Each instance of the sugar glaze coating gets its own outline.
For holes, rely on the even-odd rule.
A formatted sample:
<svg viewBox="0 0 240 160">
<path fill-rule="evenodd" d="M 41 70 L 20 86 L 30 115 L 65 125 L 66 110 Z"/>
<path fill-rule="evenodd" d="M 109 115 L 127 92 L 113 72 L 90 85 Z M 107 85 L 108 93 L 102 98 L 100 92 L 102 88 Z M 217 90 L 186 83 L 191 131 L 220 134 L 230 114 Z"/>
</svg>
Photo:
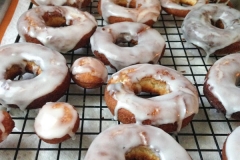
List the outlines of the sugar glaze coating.
<svg viewBox="0 0 240 160">
<path fill-rule="evenodd" d="M 151 120 L 151 125 L 158 126 L 164 124 L 171 124 L 177 122 L 178 126 L 177 131 L 181 130 L 183 119 L 192 115 L 198 113 L 198 95 L 195 87 L 191 83 L 191 82 L 178 72 L 170 68 L 158 65 L 144 64 L 137 64 L 123 69 L 112 75 L 112 77 L 109 81 L 105 91 L 106 96 L 106 92 L 114 98 L 117 102 L 114 112 L 114 118 L 117 119 L 118 115 L 118 111 L 123 108 L 133 113 L 135 117 L 136 123 L 141 124 L 145 120 Z M 136 84 L 145 77 L 150 77 L 158 81 L 166 82 L 166 86 L 168 93 L 166 94 L 149 98 L 142 98 L 135 95 L 132 88 L 132 84 Z M 139 87 L 139 92 L 141 92 L 141 87 Z M 106 100 L 108 106 L 108 101 Z"/>
<path fill-rule="evenodd" d="M 128 4 L 127 3 L 127 7 L 122 7 L 124 6 L 117 5 L 115 0 L 101 0 L 100 2 L 102 15 L 104 19 L 104 20 L 108 22 L 109 17 L 113 16 L 116 17 L 122 17 L 127 19 L 131 19 L 133 23 L 134 22 L 144 23 L 150 20 L 156 22 L 158 17 L 159 17 L 161 9 L 161 6 L 159 0 L 136 0 L 136 8 L 126 8 L 130 5 L 129 3 L 133 0 L 127 0 Z"/>
<path fill-rule="evenodd" d="M 69 72 L 66 63 L 65 59 L 60 53 L 40 45 L 28 43 L 16 43 L 11 45 L 2 46 L 0 49 L 0 57 L 1 61 L 0 66 L 0 102 L 3 106 L 8 107 L 8 105 L 13 104 L 17 105 L 20 109 L 24 110 L 28 105 L 36 99 L 43 96 L 56 89 L 64 80 Z M 14 81 L 9 79 L 5 79 L 6 70 L 10 68 L 13 65 L 19 65 L 21 68 L 23 73 L 25 72 L 25 68 L 27 64 L 27 61 L 31 61 L 41 68 L 41 73 L 35 77 L 31 79 L 22 80 Z M 36 68 L 33 67 L 34 74 L 37 74 L 38 70 L 39 70 L 37 66 Z"/>
<path fill-rule="evenodd" d="M 52 103 L 54 102 L 48 102 L 40 109 L 38 114 L 36 118 L 35 119 L 34 128 L 37 135 L 44 139 L 50 139 L 59 138 L 63 137 L 68 134 L 71 138 L 72 137 L 76 134 L 72 131 L 73 129 L 75 124 L 78 119 L 78 115 L 77 111 L 73 108 L 73 106 L 67 103 L 62 102 L 58 102 Z"/>
<path fill-rule="evenodd" d="M 160 159 L 169 160 L 177 160 L 175 159 L 184 160 L 192 160 L 188 154 L 185 149 L 180 146 L 170 135 L 158 128 L 146 125 L 128 124 L 123 124 L 121 125 L 114 126 L 107 129 L 98 135 L 94 140 L 90 146 L 84 159 L 85 160 L 94 160 L 98 159 L 105 160 L 115 159 L 120 160 L 125 160 L 125 153 L 132 149 L 133 147 L 142 146 L 147 146 L 153 150 Z"/>
<path fill-rule="evenodd" d="M 112 66 L 118 70 L 133 64 L 140 63 L 157 63 L 159 59 L 162 55 L 165 49 L 165 42 L 164 38 L 160 35 L 158 31 L 155 30 L 144 24 L 137 23 L 131 22 L 122 22 L 118 23 L 109 25 L 102 27 L 98 27 L 96 31 L 93 35 L 90 40 L 91 44 L 91 48 L 93 52 L 97 57 L 96 50 L 99 54 L 103 54 L 108 60 Z M 119 39 L 129 43 L 132 40 L 137 42 L 137 45 L 130 47 L 121 47 L 115 44 Z"/>
<path fill-rule="evenodd" d="M 239 24 L 240 13 L 238 10 L 234 9 L 222 4 L 208 4 L 193 10 L 186 16 L 182 25 L 182 29 L 183 35 L 187 42 L 195 45 L 201 48 L 206 52 L 207 56 L 215 52 L 219 50 L 231 45 L 232 44 L 240 41 L 240 35 L 235 33 L 240 33 L 240 22 Z M 222 21 L 224 25 L 224 29 L 217 28 L 211 24 L 211 20 L 215 22 L 218 20 Z M 227 50 L 224 54 L 231 53 L 231 50 Z"/>
<path fill-rule="evenodd" d="M 226 118 L 230 118 L 233 113 L 238 112 L 240 111 L 240 107 L 238 94 L 239 95 L 240 95 L 240 91 L 236 84 L 238 84 L 240 73 L 239 69 L 240 67 L 240 60 L 239 62 L 240 56 L 240 52 L 235 54 L 228 55 L 216 61 L 210 69 L 206 78 L 206 80 L 204 86 L 207 86 L 208 88 L 211 92 L 221 103 L 225 109 L 226 111 Z"/>
<path fill-rule="evenodd" d="M 29 35 L 30 37 L 35 38 L 43 44 L 43 45 L 60 52 L 66 52 L 72 50 L 84 36 L 92 31 L 92 29 L 96 27 L 97 23 L 94 17 L 87 12 L 80 11 L 76 8 L 65 6 L 38 6 L 40 7 L 33 8 L 27 11 L 19 18 L 17 26 L 18 31 L 21 37 L 25 40 L 25 35 Z M 47 26 L 42 16 L 46 13 L 52 14 L 56 12 L 60 14 L 66 19 L 66 26 L 62 27 L 55 27 Z"/>
<path fill-rule="evenodd" d="M 174 9 L 181 11 L 189 11 L 194 10 L 201 6 L 205 5 L 208 1 L 209 0 L 197 0 L 195 4 L 193 5 L 189 5 L 187 6 L 181 5 L 178 3 L 177 2 L 181 1 L 179 0 L 180 1 L 172 0 L 160 0 L 161 5 L 163 8 Z"/>
<path fill-rule="evenodd" d="M 227 139 L 225 143 L 225 151 L 227 159 L 228 160 L 235 160 L 240 159 L 240 156 L 238 151 L 240 150 L 240 141 L 239 137 L 240 133 L 240 127 L 237 127 L 227 138 Z"/>
<path fill-rule="evenodd" d="M 83 3 L 85 0 L 34 0 L 35 3 L 39 5 L 48 5 L 61 6 L 67 4 L 71 5 L 75 5 L 79 7 L 77 8 L 81 8 Z"/>
<path fill-rule="evenodd" d="M 104 64 L 100 61 L 94 58 L 90 57 L 82 57 L 74 61 L 74 62 L 71 68 L 71 71 L 73 75 L 76 75 L 84 73 L 88 73 L 93 76 L 95 76 L 102 79 L 103 82 L 105 82 L 107 81 L 108 73 L 106 68 Z"/>
</svg>

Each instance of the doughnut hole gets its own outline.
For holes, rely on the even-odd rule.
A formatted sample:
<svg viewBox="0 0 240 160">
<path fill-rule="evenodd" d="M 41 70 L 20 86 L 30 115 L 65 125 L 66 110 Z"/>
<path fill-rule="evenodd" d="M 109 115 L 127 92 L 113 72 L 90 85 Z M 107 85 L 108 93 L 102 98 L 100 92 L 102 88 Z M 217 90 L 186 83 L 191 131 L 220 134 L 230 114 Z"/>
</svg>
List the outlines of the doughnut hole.
<svg viewBox="0 0 240 160">
<path fill-rule="evenodd" d="M 220 29 L 224 29 L 225 27 L 224 26 L 224 22 L 223 24 L 222 20 L 219 19 L 215 21 L 211 19 L 211 24 L 216 27 Z"/>
<path fill-rule="evenodd" d="M 53 27 L 62 27 L 67 26 L 65 17 L 62 16 L 62 14 L 56 11 L 54 12 L 48 12 L 44 13 L 44 15 L 42 17 L 45 22 L 46 26 Z"/>
<path fill-rule="evenodd" d="M 34 75 L 35 76 L 39 75 L 41 72 L 41 68 L 33 62 L 31 61 L 25 61 L 26 65 L 23 69 L 20 65 L 15 64 L 13 65 L 8 69 L 7 69 L 5 74 L 4 77 L 6 80 L 8 79 L 15 80 L 19 75 L 20 79 L 25 73 L 29 73 Z"/>
<path fill-rule="evenodd" d="M 138 41 L 136 37 L 134 37 L 129 33 L 125 33 L 127 32 L 119 34 L 116 40 L 115 44 L 122 47 L 132 47 L 138 44 Z"/>
<path fill-rule="evenodd" d="M 186 5 L 193 6 L 197 3 L 197 0 L 174 0 L 172 1 L 178 4 L 182 4 Z"/>
<path fill-rule="evenodd" d="M 160 160 L 160 158 L 155 154 L 153 150 L 146 146 L 139 146 L 135 147 L 131 149 L 126 153 L 125 154 L 125 159 L 128 160 Z"/>
<path fill-rule="evenodd" d="M 116 3 L 118 5 L 123 6 L 121 7 L 134 8 L 138 8 L 142 5 L 140 4 L 139 3 L 137 7 L 136 4 L 137 6 L 136 0 L 130 0 L 132 1 L 126 0 L 116 0 L 115 4 Z"/>
<path fill-rule="evenodd" d="M 123 7 L 135 9 L 137 8 L 137 9 L 141 7 L 143 5 L 141 4 L 137 4 L 137 0 L 116 0 L 115 3 L 115 4 Z M 115 16 L 109 16 L 108 21 L 111 24 L 121 22 L 132 22 L 134 21 L 130 18 L 127 18 Z M 152 26 L 155 22 L 153 20 L 149 20 L 143 23 L 147 25 L 149 26 Z M 100 15 L 102 15 L 101 4 L 101 0 L 99 0 L 98 7 L 98 11 Z"/>
<path fill-rule="evenodd" d="M 236 73 L 236 79 L 235 84 L 239 89 L 240 87 L 240 73 Z"/>
</svg>

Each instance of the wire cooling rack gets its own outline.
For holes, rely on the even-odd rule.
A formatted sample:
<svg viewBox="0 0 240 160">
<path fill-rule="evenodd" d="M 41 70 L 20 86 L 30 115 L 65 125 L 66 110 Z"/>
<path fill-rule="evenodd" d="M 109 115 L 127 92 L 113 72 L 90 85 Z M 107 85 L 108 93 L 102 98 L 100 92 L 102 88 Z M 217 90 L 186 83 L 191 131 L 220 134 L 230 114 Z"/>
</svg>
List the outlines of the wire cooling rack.
<svg viewBox="0 0 240 160">
<path fill-rule="evenodd" d="M 153 27 L 160 32 L 166 41 L 166 50 L 164 55 L 159 64 L 172 68 L 179 71 L 191 81 L 197 88 L 200 100 L 199 107 L 199 112 L 187 127 L 183 128 L 177 135 L 171 134 L 187 151 L 194 160 L 220 160 L 222 147 L 227 135 L 240 124 L 238 120 L 226 119 L 222 114 L 217 112 L 207 101 L 203 93 L 203 86 L 205 75 L 210 67 L 219 57 L 215 55 L 210 56 L 208 61 L 205 60 L 205 53 L 199 49 L 186 42 L 182 36 L 181 27 L 184 18 L 175 17 L 162 12 L 158 20 Z M 70 103 L 76 107 L 81 119 L 80 127 L 76 134 L 75 140 L 68 140 L 62 143 L 53 145 L 41 141 L 35 134 L 33 128 L 34 120 L 39 110 L 28 110 L 24 112 L 17 109 L 9 110 L 17 126 L 4 142 L 0 143 L 0 160 L 14 159 L 23 160 L 68 160 L 83 159 L 93 139 L 102 131 L 110 126 L 119 124 L 119 122 L 114 120 L 105 103 L 104 98 L 104 91 L 106 84 L 99 88 L 95 89 L 83 89 L 72 82 L 67 92 L 60 100 Z M 93 56 L 90 45 L 78 50 L 64 54 L 67 60 L 69 67 L 77 58 L 85 56 Z M 98 1 L 94 0 L 86 9 L 97 19 L 98 26 L 102 26 L 107 25 L 97 11 L 97 5 Z M 116 71 L 108 67 L 109 77 Z M 17 35 L 15 43 L 21 41 L 21 38 Z M 33 7 L 31 2 L 29 8 Z"/>
</svg>

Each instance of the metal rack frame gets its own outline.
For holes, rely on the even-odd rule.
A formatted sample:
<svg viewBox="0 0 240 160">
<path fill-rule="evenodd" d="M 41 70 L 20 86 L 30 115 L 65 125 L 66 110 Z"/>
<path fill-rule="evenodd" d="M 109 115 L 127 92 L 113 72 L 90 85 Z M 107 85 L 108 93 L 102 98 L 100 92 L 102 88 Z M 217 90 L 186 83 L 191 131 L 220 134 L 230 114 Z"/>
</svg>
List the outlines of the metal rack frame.
<svg viewBox="0 0 240 160">
<path fill-rule="evenodd" d="M 191 81 L 196 87 L 198 91 L 200 100 L 199 107 L 199 112 L 187 127 L 183 128 L 178 134 L 171 134 L 187 151 L 191 155 L 194 160 L 220 160 L 222 147 L 227 135 L 240 124 L 238 120 L 227 119 L 207 102 L 202 90 L 205 76 L 208 70 L 215 61 L 222 57 L 214 55 L 210 55 L 209 61 L 205 61 L 205 53 L 201 50 L 187 43 L 184 39 L 181 32 L 181 26 L 183 18 L 174 17 L 162 11 L 158 21 L 154 24 L 153 28 L 157 30 L 162 34 L 166 41 L 166 48 L 165 53 L 159 64 L 172 68 L 179 71 Z M 68 102 L 75 106 L 79 113 L 81 120 L 81 125 L 76 134 L 76 139 L 73 141 L 69 140 L 65 142 L 55 145 L 47 144 L 37 138 L 33 130 L 30 126 L 33 124 L 37 110 L 28 110 L 24 113 L 14 113 L 13 119 L 18 126 L 18 130 L 14 130 L 8 138 L 8 139 L 0 144 L 0 159 L 34 159 L 38 160 L 45 159 L 83 159 L 92 140 L 102 131 L 110 126 L 119 124 L 119 121 L 114 121 L 104 101 L 104 90 L 106 84 L 97 89 L 84 89 L 71 82 L 68 92 L 59 100 Z M 67 60 L 67 64 L 71 66 L 75 59 L 85 56 L 93 56 L 89 45 L 81 49 L 64 54 Z M 97 20 L 99 26 L 107 25 L 97 11 L 97 6 L 98 0 L 94 0 L 87 9 Z M 109 77 L 116 71 L 108 67 Z M 21 41 L 21 37 L 17 36 L 15 43 Z M 34 7 L 31 3 L 29 8 Z"/>
</svg>

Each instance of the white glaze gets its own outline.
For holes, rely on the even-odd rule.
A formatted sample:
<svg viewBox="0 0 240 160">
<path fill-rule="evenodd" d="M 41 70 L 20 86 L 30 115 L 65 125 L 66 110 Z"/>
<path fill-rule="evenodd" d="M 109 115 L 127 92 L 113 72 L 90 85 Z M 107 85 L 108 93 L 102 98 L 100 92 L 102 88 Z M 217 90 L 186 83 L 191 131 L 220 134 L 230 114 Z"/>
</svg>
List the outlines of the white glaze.
<svg viewBox="0 0 240 160">
<path fill-rule="evenodd" d="M 94 160 L 98 159 L 105 160 L 125 160 L 125 153 L 131 150 L 133 147 L 142 146 L 142 145 L 147 146 L 152 149 L 161 160 L 192 160 L 188 154 L 185 149 L 176 142 L 170 135 L 158 128 L 146 125 L 128 124 L 123 124 L 115 126 L 109 128 L 98 135 L 91 144 L 84 159 L 85 160 Z"/>
<path fill-rule="evenodd" d="M 239 96 L 240 94 L 240 90 L 236 85 L 236 81 L 239 76 L 240 72 L 239 67 L 240 69 L 240 60 L 239 62 L 240 57 L 240 53 L 238 53 L 234 54 L 228 55 L 222 58 L 215 62 L 213 66 L 210 69 L 208 73 L 208 78 L 205 85 L 209 85 L 209 89 L 213 94 L 222 104 L 225 107 L 226 111 L 226 117 L 230 118 L 232 114 L 236 112 L 240 111 L 240 107 L 238 94 Z"/>
<path fill-rule="evenodd" d="M 240 131 L 240 127 L 237 127 L 227 138 L 227 140 L 225 146 L 227 148 L 225 148 L 227 159 L 228 160 L 239 160 L 240 158 L 239 149 L 240 151 L 240 137 L 239 139 Z"/>
<path fill-rule="evenodd" d="M 0 111 L 0 129 L 2 133 L 0 139 L 0 141 L 5 139 L 6 137 L 5 132 L 5 128 L 3 124 L 2 123 L 3 119 L 4 121 L 4 116 L 3 111 Z"/>
<path fill-rule="evenodd" d="M 190 5 L 188 6 L 181 5 L 178 3 L 176 3 L 176 0 L 160 0 L 161 6 L 165 8 L 175 9 L 180 10 L 190 10 L 188 11 L 194 10 L 201 6 L 205 5 L 208 1 L 209 0 L 197 0 L 197 3 L 195 5 L 191 6 Z"/>
<path fill-rule="evenodd" d="M 189 117 L 190 115 L 198 113 L 198 95 L 195 87 L 191 83 L 191 82 L 178 72 L 170 68 L 158 65 L 144 64 L 138 64 L 125 68 L 114 74 L 113 73 L 112 80 L 118 80 L 122 73 L 125 77 L 121 83 L 116 81 L 112 83 L 109 83 L 106 89 L 110 94 L 117 102 L 114 115 L 115 119 L 119 116 L 117 114 L 119 109 L 123 108 L 129 111 L 135 115 L 136 123 L 141 124 L 145 120 L 151 120 L 152 124 L 156 126 L 163 124 L 173 123 L 177 122 L 178 126 L 177 132 L 181 129 L 182 122 L 184 118 Z M 132 89 L 124 84 L 132 83 L 136 83 L 144 77 L 151 77 L 157 80 L 166 82 L 167 87 L 170 93 L 163 95 L 150 98 L 141 98 L 135 95 Z M 139 88 L 139 92 L 141 92 L 141 88 Z M 123 74 L 124 72 L 128 74 Z"/>
<path fill-rule="evenodd" d="M 18 43 L 14 44 L 8 45 L 0 47 L 0 57 L 1 61 L 0 66 L 0 103 L 6 107 L 10 104 L 16 104 L 23 111 L 30 103 L 36 99 L 41 97 L 55 90 L 57 86 L 59 86 L 63 81 L 68 73 L 68 68 L 66 65 L 66 61 L 64 57 L 60 53 L 47 48 L 41 45 L 34 44 L 28 43 Z M 7 80 L 4 77 L 6 69 L 10 68 L 13 64 L 18 64 L 22 69 L 24 73 L 25 71 L 26 62 L 23 60 L 32 61 L 42 69 L 42 73 L 32 79 L 22 80 L 17 81 Z"/>
<path fill-rule="evenodd" d="M 79 7 L 77 8 L 81 8 L 82 4 L 84 1 L 85 0 L 33 0 L 39 5 L 48 5 L 61 6 L 67 3 L 71 5 L 75 4 Z"/>
<path fill-rule="evenodd" d="M 76 110 L 73 107 L 73 106 L 67 103 L 62 102 L 58 102 L 52 103 L 54 102 L 48 102 L 40 109 L 38 114 L 35 119 L 34 127 L 36 134 L 42 138 L 47 139 L 61 138 L 68 134 L 68 135 L 72 136 L 71 137 L 75 135 L 72 131 L 76 122 L 78 118 L 78 114 Z M 67 119 L 69 121 L 63 121 Z"/>
<path fill-rule="evenodd" d="M 202 48 L 206 53 L 207 57 L 211 54 L 218 50 L 226 47 L 235 42 L 240 41 L 240 34 L 235 34 L 240 32 L 240 22 L 239 24 L 240 13 L 238 10 L 231 8 L 223 4 L 207 4 L 197 9 L 191 11 L 185 18 L 182 25 L 182 29 L 183 35 L 187 42 L 191 43 Z M 211 19 L 215 22 L 220 19 L 224 24 L 224 29 L 217 28 L 211 24 Z"/>
<path fill-rule="evenodd" d="M 116 4 L 115 0 L 101 0 L 101 9 L 104 20 L 108 22 L 108 18 L 111 16 L 127 18 L 132 19 L 133 23 L 134 22 L 144 23 L 150 20 L 157 21 L 158 16 L 159 17 L 161 9 L 161 6 L 159 0 L 136 0 L 136 8 L 129 8 L 120 6 Z M 129 0 L 128 2 L 128 6 L 129 5 L 131 1 Z"/>
<path fill-rule="evenodd" d="M 21 37 L 24 38 L 24 35 L 28 35 L 39 40 L 42 44 L 52 49 L 56 50 L 60 52 L 66 52 L 72 50 L 81 39 L 95 27 L 96 27 L 97 23 L 94 17 L 87 12 L 82 12 L 76 8 L 65 6 L 41 6 L 34 8 L 27 11 L 19 18 L 17 26 L 18 31 Z M 42 17 L 44 13 L 49 12 L 54 12 L 55 10 L 65 17 L 68 26 L 62 27 L 50 27 L 46 25 Z"/>
<path fill-rule="evenodd" d="M 75 61 L 74 62 L 71 68 L 71 72 L 74 76 L 75 75 L 83 73 L 89 73 L 91 75 L 102 79 L 103 82 L 106 82 L 108 77 L 108 73 L 107 69 L 103 63 L 97 59 L 96 58 L 88 57 L 83 57 L 81 58 L 80 58 Z"/>
<path fill-rule="evenodd" d="M 102 27 L 98 27 L 96 31 L 90 39 L 92 52 L 97 51 L 101 54 L 104 54 L 110 63 L 118 70 L 127 66 L 138 63 L 146 63 L 150 62 L 157 63 L 160 57 L 164 50 L 165 45 L 165 41 L 158 31 L 155 30 L 146 25 L 138 23 L 132 22 L 123 22 L 119 23 L 113 24 Z M 115 44 L 115 43 L 120 36 L 127 41 L 133 40 L 138 41 L 138 44 L 132 47 L 121 47 Z"/>
</svg>

